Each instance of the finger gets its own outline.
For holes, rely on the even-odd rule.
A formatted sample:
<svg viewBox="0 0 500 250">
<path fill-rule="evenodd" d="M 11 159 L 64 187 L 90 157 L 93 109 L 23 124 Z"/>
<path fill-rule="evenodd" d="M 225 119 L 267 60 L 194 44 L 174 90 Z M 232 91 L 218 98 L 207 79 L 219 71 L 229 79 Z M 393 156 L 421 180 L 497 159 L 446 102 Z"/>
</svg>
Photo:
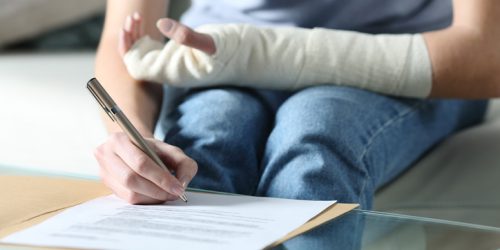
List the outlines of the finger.
<svg viewBox="0 0 500 250">
<path fill-rule="evenodd" d="M 134 42 L 141 38 L 143 36 L 142 25 L 142 18 L 138 12 L 134 12 L 133 16 L 132 14 L 133 24 L 134 22 L 133 36 Z"/>
<path fill-rule="evenodd" d="M 216 51 L 215 43 L 210 35 L 205 34 L 197 32 L 186 26 L 174 20 L 167 18 L 163 18 L 158 20 L 157 27 L 162 34 L 178 43 L 200 50 L 212 56 Z"/>
<path fill-rule="evenodd" d="M 121 30 L 119 36 L 119 42 L 118 46 L 119 54 L 122 56 L 124 56 L 128 51 L 131 47 L 132 42 L 131 41 L 130 35 L 124 30 Z"/>
<path fill-rule="evenodd" d="M 157 204 L 165 202 L 162 200 L 158 200 L 142 194 L 129 190 L 123 186 L 115 180 L 111 178 L 104 180 L 103 181 L 113 192 L 116 195 L 120 198 L 131 204 Z"/>
<path fill-rule="evenodd" d="M 154 200 L 157 202 L 159 201 L 174 200 L 179 197 L 168 193 L 148 180 L 145 179 L 126 166 L 124 162 L 116 155 L 109 150 L 110 152 L 104 154 L 98 157 L 98 161 L 101 167 L 100 171 L 103 182 L 107 184 L 112 190 L 119 189 L 126 189 L 128 194 L 132 193 L 136 193 Z M 131 199 L 131 201 L 137 201 L 137 199 Z M 132 197 L 127 197 L 125 198 L 129 199 Z M 123 190 L 121 193 L 125 193 Z"/>
<path fill-rule="evenodd" d="M 138 193 L 134 193 L 133 191 L 127 189 L 116 181 L 115 179 L 111 178 L 104 168 L 100 168 L 100 173 L 101 179 L 106 186 L 110 188 L 115 195 L 122 199 L 131 204 L 156 204 L 164 202 Z"/>
<path fill-rule="evenodd" d="M 116 195 L 123 199 L 132 204 L 153 204 L 162 203 L 166 201 L 171 201 L 179 199 L 179 197 L 174 195 L 169 194 L 162 190 L 166 194 L 166 198 L 160 198 L 141 193 L 134 190 L 128 188 L 120 183 L 117 179 L 113 178 L 110 174 L 103 174 L 104 178 L 102 179 L 106 186 L 110 187 Z M 105 171 L 107 170 L 102 170 Z"/>
<path fill-rule="evenodd" d="M 126 32 L 131 33 L 132 33 L 132 29 L 133 21 L 132 17 L 129 15 L 128 15 L 125 20 L 124 29 Z"/>
<path fill-rule="evenodd" d="M 132 42 L 134 42 L 136 41 L 137 33 L 138 33 L 137 30 L 138 26 L 137 28 L 137 22 L 133 16 L 133 15 L 128 16 L 130 17 L 130 32 L 132 40 Z"/>
<path fill-rule="evenodd" d="M 124 25 L 123 30 L 120 31 L 119 38 L 119 42 L 118 46 L 119 54 L 123 57 L 125 54 L 131 47 L 133 42 L 132 39 L 131 31 L 132 27 L 132 18 L 128 15 L 125 20 L 125 24 Z"/>
<path fill-rule="evenodd" d="M 116 153 L 134 172 L 155 184 L 159 187 L 172 194 L 179 196 L 184 193 L 184 188 L 176 178 L 170 174 L 170 172 L 163 169 L 159 166 L 148 156 L 132 143 L 124 133 L 117 133 L 112 135 L 115 137 L 112 139 L 114 148 Z"/>
<path fill-rule="evenodd" d="M 160 158 L 170 166 L 176 173 L 177 178 L 184 188 L 185 188 L 196 174 L 198 169 L 198 166 L 196 162 L 185 154 L 181 149 L 175 146 L 156 140 L 149 140 L 157 152 Z"/>
<path fill-rule="evenodd" d="M 131 15 L 130 18 L 130 32 L 132 40 L 132 44 L 133 43 L 138 39 L 138 31 L 139 27 L 138 26 L 138 22 L 134 17 L 134 15 Z"/>
</svg>

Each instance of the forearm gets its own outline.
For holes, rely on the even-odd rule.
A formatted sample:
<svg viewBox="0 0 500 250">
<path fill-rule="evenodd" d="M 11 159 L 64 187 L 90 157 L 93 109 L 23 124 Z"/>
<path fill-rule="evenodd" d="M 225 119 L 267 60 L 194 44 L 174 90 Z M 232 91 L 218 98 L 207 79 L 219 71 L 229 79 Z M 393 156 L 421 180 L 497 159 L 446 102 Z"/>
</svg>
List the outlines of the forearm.
<svg viewBox="0 0 500 250">
<path fill-rule="evenodd" d="M 128 1 L 126 5 L 120 0 L 110 0 L 108 2 L 105 25 L 97 53 L 96 58 L 95 72 L 96 76 L 138 129 L 144 136 L 152 136 L 154 125 L 158 114 L 162 96 L 161 86 L 135 80 L 128 73 L 118 52 L 118 37 L 126 16 L 131 14 L 136 11 L 144 15 L 143 23 L 146 34 L 161 40 L 161 35 L 157 32 L 154 24 L 158 18 L 164 17 L 167 10 L 167 1 L 160 0 L 136 1 Z M 120 131 L 116 124 L 109 120 L 109 118 L 103 116 L 103 119 L 109 132 L 115 132 Z"/>
<path fill-rule="evenodd" d="M 109 53 L 116 49 L 116 41 L 113 46 L 106 46 L 102 40 L 96 59 L 96 76 L 117 103 L 124 111 L 132 122 L 143 135 L 147 136 L 151 136 L 158 111 L 158 104 L 161 100 L 161 86 L 145 82 L 140 82 L 130 77 L 124 68 L 121 62 L 121 58 L 117 58 L 115 53 Z M 102 118 L 109 133 L 118 132 L 122 130 L 102 112 Z"/>
</svg>

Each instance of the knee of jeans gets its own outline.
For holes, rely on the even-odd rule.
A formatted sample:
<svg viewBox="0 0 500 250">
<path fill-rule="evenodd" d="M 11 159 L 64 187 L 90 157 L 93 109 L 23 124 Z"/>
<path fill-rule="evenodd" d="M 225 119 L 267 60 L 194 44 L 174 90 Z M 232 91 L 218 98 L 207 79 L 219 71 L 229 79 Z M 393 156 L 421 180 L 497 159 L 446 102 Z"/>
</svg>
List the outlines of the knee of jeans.
<svg viewBox="0 0 500 250">
<path fill-rule="evenodd" d="M 273 132 L 273 136 L 283 143 L 304 145 L 304 143 L 317 144 L 321 144 L 329 148 L 335 147 L 336 152 L 340 150 L 344 153 L 349 153 L 350 157 L 354 157 L 362 151 L 363 143 L 367 136 L 366 119 L 368 114 L 365 113 L 368 103 L 364 103 L 364 99 L 369 99 L 369 94 L 365 98 L 366 93 L 354 89 L 348 88 L 329 86 L 320 86 L 302 90 L 291 97 L 281 106 L 276 115 L 276 123 Z"/>
<path fill-rule="evenodd" d="M 178 115 L 174 128 L 169 132 L 168 136 L 172 141 L 181 145 L 197 145 L 222 147 L 227 149 L 232 148 L 233 151 L 239 150 L 249 143 L 262 138 L 262 133 L 269 131 L 268 112 L 264 104 L 250 92 L 244 90 L 229 88 L 222 88 L 220 89 L 210 89 L 197 91 L 191 94 L 182 102 L 177 111 Z"/>
<path fill-rule="evenodd" d="M 179 106 L 179 111 L 181 116 L 179 120 L 183 125 L 188 126 L 195 127 L 212 132 L 224 131 L 225 134 L 229 133 L 240 134 L 244 131 L 251 130 L 253 126 L 257 126 L 260 122 L 264 122 L 264 118 L 268 115 L 265 107 L 258 98 L 253 95 L 251 91 L 229 88 L 220 88 L 216 89 L 212 89 L 197 91 L 187 97 L 185 101 Z"/>
<path fill-rule="evenodd" d="M 246 110 L 247 112 L 254 113 L 260 110 L 262 105 L 252 92 L 244 89 L 232 88 L 216 88 L 212 89 L 205 89 L 194 92 L 186 97 L 185 101 L 181 105 L 181 109 L 187 110 L 195 108 L 200 111 L 204 111 L 211 114 L 220 115 L 233 116 L 241 114 L 241 110 Z"/>
<path fill-rule="evenodd" d="M 261 181 L 260 192 L 267 195 L 277 195 L 282 192 L 286 193 L 284 196 L 306 198 L 320 198 L 335 197 L 345 202 L 359 202 L 369 207 L 370 201 L 370 196 L 365 194 L 372 185 L 367 168 L 359 158 L 364 148 L 368 133 L 363 112 L 367 104 L 363 102 L 365 94 L 352 89 L 344 88 L 315 87 L 303 90 L 290 97 L 280 108 L 276 116 L 276 122 L 268 141 L 264 163 L 265 174 Z M 298 183 L 303 183 L 302 187 L 317 186 L 316 191 L 304 193 L 307 188 L 299 190 L 288 188 L 292 178 Z M 288 174 L 292 174 L 296 176 L 291 178 Z M 279 181 L 281 179 L 289 181 Z M 312 194 L 317 196 L 308 196 Z"/>
</svg>

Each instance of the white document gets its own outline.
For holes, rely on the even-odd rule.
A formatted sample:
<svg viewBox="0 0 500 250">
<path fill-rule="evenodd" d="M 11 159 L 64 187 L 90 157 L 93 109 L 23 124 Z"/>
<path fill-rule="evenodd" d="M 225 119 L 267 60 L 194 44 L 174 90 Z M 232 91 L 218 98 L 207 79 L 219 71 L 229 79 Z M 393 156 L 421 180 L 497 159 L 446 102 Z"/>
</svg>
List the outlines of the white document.
<svg viewBox="0 0 500 250">
<path fill-rule="evenodd" d="M 8 236 L 1 241 L 5 243 L 45 246 L 96 249 L 172 249 L 176 250 L 191 249 L 262 249 L 297 228 L 328 207 L 336 201 L 307 201 L 219 194 L 188 192 L 188 204 L 181 201 L 170 202 L 160 205 L 131 205 L 112 195 L 95 199 L 69 209 L 35 226 Z"/>
</svg>

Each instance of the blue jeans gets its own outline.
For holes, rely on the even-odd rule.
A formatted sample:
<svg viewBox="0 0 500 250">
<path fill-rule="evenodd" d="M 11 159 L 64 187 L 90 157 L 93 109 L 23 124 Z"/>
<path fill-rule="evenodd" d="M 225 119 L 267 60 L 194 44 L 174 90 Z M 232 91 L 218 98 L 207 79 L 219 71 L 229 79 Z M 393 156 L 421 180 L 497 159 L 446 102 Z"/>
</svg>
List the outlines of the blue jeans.
<svg viewBox="0 0 500 250">
<path fill-rule="evenodd" d="M 457 130 L 476 124 L 482 120 L 487 105 L 486 101 L 442 100 L 426 100 L 391 97 L 353 88 L 329 85 L 312 87 L 295 92 L 261 91 L 243 88 L 225 87 L 191 90 L 182 98 L 174 112 L 168 114 L 169 118 L 175 120 L 174 125 L 165 136 L 165 141 L 180 147 L 199 164 L 199 172 L 189 186 L 198 188 L 251 195 L 304 199 L 328 200 L 335 199 L 339 201 L 360 203 L 362 208 L 370 209 L 376 189 L 388 182 L 410 166 L 432 147 Z"/>
</svg>

